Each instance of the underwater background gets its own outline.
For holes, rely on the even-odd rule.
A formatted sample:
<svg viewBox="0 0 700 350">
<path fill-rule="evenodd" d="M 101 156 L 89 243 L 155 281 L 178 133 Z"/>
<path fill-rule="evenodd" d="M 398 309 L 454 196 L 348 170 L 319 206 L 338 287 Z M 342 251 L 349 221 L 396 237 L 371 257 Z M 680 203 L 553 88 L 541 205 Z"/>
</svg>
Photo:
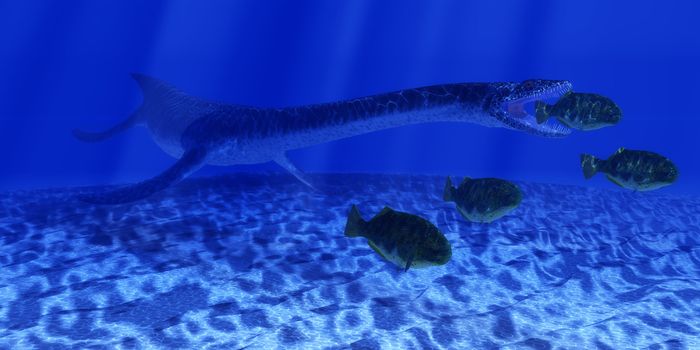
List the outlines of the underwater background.
<svg viewBox="0 0 700 350">
<path fill-rule="evenodd" d="M 611 98 L 622 108 L 624 120 L 617 126 L 592 132 L 578 132 L 564 139 L 546 139 L 498 128 L 485 128 L 467 124 L 420 125 L 383 131 L 292 152 L 291 159 L 307 172 L 363 172 L 441 174 L 502 177 L 510 179 L 610 187 L 602 176 L 583 183 L 578 156 L 582 151 L 606 158 L 620 147 L 651 150 L 673 159 L 681 173 L 676 185 L 660 190 L 666 193 L 700 194 L 700 173 L 697 107 L 700 45 L 697 3 L 689 1 L 662 5 L 652 2 L 638 2 L 631 6 L 600 1 L 569 3 L 551 1 L 507 2 L 262 2 L 210 1 L 202 3 L 183 1 L 49 3 L 43 1 L 1 2 L 0 97 L 0 139 L 1 189 L 12 189 L 131 182 L 154 176 L 174 161 L 156 147 L 141 127 L 100 144 L 86 145 L 72 138 L 71 129 L 101 130 L 122 120 L 141 103 L 141 91 L 128 73 L 136 72 L 159 78 L 195 96 L 233 103 L 264 106 L 285 106 L 333 101 L 413 87 L 454 82 L 520 81 L 535 78 L 571 80 L 575 91 L 600 93 Z M 279 171 L 275 164 L 250 167 L 204 168 L 198 175 L 229 173 L 233 171 Z"/>
<path fill-rule="evenodd" d="M 700 71 L 700 4 L 692 2 L 423 1 L 205 1 L 76 1 L 54 2 L 33 0 L 0 2 L 0 348 L 15 349 L 205 348 L 210 349 L 484 349 L 700 349 L 700 181 L 698 104 Z M 153 177 L 175 162 L 154 144 L 145 128 L 134 128 L 103 142 L 90 144 L 74 139 L 71 129 L 102 130 L 126 118 L 143 99 L 130 73 L 143 73 L 168 82 L 192 95 L 223 102 L 272 107 L 328 102 L 414 87 L 444 83 L 518 81 L 535 78 L 570 80 L 575 90 L 610 96 L 624 111 L 619 125 L 559 138 L 542 138 L 511 130 L 460 123 L 421 124 L 386 130 L 289 152 L 292 162 L 329 186 L 324 193 L 312 192 L 274 163 L 226 167 L 206 166 L 183 182 L 142 201 L 127 205 L 97 206 L 73 200 L 80 187 L 129 183 Z M 346 214 L 353 203 L 368 219 L 386 205 L 424 217 L 436 225 L 452 243 L 453 259 L 444 266 L 404 272 L 378 257 L 362 239 L 343 237 Z M 634 192 L 619 188 L 601 176 L 583 179 L 578 154 L 587 153 L 606 158 L 620 147 L 658 152 L 674 161 L 681 175 L 674 184 L 652 192 Z M 523 202 L 510 214 L 490 224 L 467 222 L 441 197 L 445 176 L 499 177 L 517 183 L 523 191 Z"/>
</svg>

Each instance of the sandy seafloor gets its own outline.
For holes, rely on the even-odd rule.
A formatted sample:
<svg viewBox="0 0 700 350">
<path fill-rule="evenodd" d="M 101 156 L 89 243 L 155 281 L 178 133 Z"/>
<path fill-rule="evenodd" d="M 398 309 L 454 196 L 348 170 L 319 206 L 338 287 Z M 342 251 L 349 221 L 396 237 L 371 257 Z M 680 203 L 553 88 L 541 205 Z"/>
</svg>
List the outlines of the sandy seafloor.
<svg viewBox="0 0 700 350">
<path fill-rule="evenodd" d="M 658 349 L 700 349 L 700 198 L 555 185 L 519 183 L 525 196 L 519 209 L 491 224 L 470 223 L 461 218 L 451 203 L 441 202 L 444 177 L 380 175 L 315 175 L 324 191 L 313 193 L 287 174 L 236 174 L 224 177 L 192 179 L 135 204 L 95 207 L 72 199 L 78 189 L 56 189 L 2 193 L 0 199 L 0 348 L 15 349 L 178 349 Z M 405 272 L 378 257 L 361 238 L 343 237 L 346 214 L 354 202 L 367 220 L 386 205 L 423 216 L 437 225 L 453 245 L 453 259 L 444 266 Z"/>
</svg>

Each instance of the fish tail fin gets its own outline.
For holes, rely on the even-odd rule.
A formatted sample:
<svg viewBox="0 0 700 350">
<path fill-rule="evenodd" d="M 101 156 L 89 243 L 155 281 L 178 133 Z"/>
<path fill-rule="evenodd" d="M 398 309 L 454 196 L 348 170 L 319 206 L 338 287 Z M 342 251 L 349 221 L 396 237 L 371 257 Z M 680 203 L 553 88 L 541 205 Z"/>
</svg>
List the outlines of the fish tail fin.
<svg viewBox="0 0 700 350">
<path fill-rule="evenodd" d="M 357 209 L 356 205 L 353 205 L 350 210 L 347 220 L 344 234 L 348 237 L 354 237 L 361 236 L 364 230 L 365 220 L 361 216 L 358 209 Z"/>
<path fill-rule="evenodd" d="M 160 106 L 166 103 L 179 102 L 174 100 L 184 99 L 189 97 L 175 88 L 164 82 L 141 74 L 133 73 L 132 77 L 139 85 L 143 94 L 143 104 L 137 109 L 126 119 L 106 130 L 98 132 L 90 132 L 77 129 L 72 130 L 72 134 L 79 140 L 86 142 L 98 142 L 109 138 L 133 126 L 142 123 L 146 118 L 150 109 L 151 111 L 151 106 Z"/>
<path fill-rule="evenodd" d="M 544 123 L 549 117 L 548 107 L 547 103 L 546 103 L 542 101 L 536 101 L 535 104 L 535 115 L 537 123 L 540 124 Z"/>
<path fill-rule="evenodd" d="M 591 155 L 585 154 L 581 154 L 580 157 L 582 170 L 585 178 L 588 179 L 594 176 L 597 172 L 600 165 L 600 160 L 595 157 Z"/>
<path fill-rule="evenodd" d="M 453 199 L 453 192 L 454 188 L 452 184 L 451 178 L 448 176 L 446 180 L 446 181 L 443 194 L 443 200 L 446 201 L 452 201 Z"/>
</svg>

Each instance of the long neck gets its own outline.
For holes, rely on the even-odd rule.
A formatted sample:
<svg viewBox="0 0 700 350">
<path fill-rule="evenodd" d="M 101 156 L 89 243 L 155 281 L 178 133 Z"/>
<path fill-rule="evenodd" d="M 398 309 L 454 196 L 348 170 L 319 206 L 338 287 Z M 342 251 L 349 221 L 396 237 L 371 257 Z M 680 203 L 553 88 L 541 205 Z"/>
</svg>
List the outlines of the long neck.
<svg viewBox="0 0 700 350">
<path fill-rule="evenodd" d="M 390 128 L 413 124 L 448 121 L 462 121 L 486 124 L 490 121 L 485 119 L 484 106 L 487 102 L 491 88 L 488 83 L 471 83 L 440 85 L 405 90 L 336 102 L 287 108 L 275 111 L 277 122 L 281 124 L 276 128 L 291 136 L 296 134 L 303 138 L 307 138 L 313 134 L 313 139 L 305 144 L 319 143 Z"/>
<path fill-rule="evenodd" d="M 279 149 L 264 151 L 270 154 L 288 150 L 310 146 L 385 129 L 414 124 L 450 121 L 469 122 L 494 127 L 498 121 L 484 112 L 484 107 L 490 103 L 490 94 L 493 90 L 493 85 L 486 83 L 440 85 L 399 91 L 343 101 L 278 109 L 257 108 L 204 102 L 196 109 L 206 111 L 197 113 L 196 120 L 187 128 L 199 130 L 194 134 L 206 136 L 206 142 L 214 144 L 236 139 L 239 145 L 252 145 L 249 147 L 270 147 Z M 270 141 L 259 143 L 260 139 Z"/>
</svg>

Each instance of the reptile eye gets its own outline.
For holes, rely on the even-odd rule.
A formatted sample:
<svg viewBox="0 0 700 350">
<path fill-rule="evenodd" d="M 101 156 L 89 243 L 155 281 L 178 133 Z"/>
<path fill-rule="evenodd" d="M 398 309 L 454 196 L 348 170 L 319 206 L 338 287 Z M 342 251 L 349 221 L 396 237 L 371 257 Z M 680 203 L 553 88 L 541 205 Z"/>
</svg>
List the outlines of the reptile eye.
<svg viewBox="0 0 700 350">
<path fill-rule="evenodd" d="M 521 87 L 524 89 L 529 90 L 535 88 L 536 86 L 535 82 L 532 80 L 526 80 L 521 83 Z"/>
</svg>

